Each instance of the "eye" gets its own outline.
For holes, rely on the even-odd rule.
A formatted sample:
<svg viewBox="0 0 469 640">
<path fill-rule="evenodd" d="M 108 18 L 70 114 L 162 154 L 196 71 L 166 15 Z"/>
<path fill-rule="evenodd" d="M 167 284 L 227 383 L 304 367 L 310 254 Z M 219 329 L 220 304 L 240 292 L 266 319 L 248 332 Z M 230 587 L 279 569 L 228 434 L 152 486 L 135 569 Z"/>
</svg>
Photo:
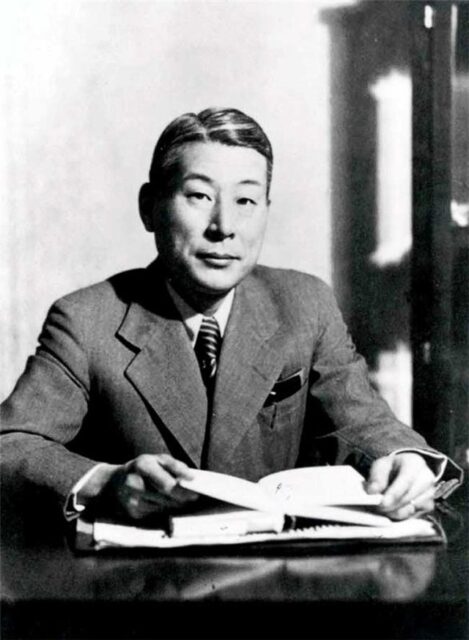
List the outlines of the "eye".
<svg viewBox="0 0 469 640">
<path fill-rule="evenodd" d="M 207 201 L 211 201 L 211 197 L 207 194 L 203 192 L 191 192 L 187 194 L 187 198 L 190 200 L 198 201 L 202 201 L 206 200 Z"/>
<path fill-rule="evenodd" d="M 249 206 L 254 206 L 257 204 L 256 201 L 250 198 L 246 197 L 241 197 L 237 199 L 237 203 L 243 206 L 246 206 L 251 205 Z"/>
</svg>

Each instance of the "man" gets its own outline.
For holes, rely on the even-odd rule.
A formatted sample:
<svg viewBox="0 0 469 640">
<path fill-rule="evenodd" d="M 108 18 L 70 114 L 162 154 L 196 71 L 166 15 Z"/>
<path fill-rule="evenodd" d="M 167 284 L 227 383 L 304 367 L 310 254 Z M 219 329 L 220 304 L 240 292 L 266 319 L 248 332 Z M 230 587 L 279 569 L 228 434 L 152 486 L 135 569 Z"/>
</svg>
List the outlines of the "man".
<svg viewBox="0 0 469 640">
<path fill-rule="evenodd" d="M 127 272 L 59 300 L 49 312 L 35 353 L 2 411 L 3 471 L 6 482 L 38 487 L 56 500 L 69 518 L 96 504 L 137 519 L 159 510 L 179 508 L 195 496 L 179 486 L 178 479 L 191 476 L 190 467 L 202 467 L 255 480 L 268 473 L 312 462 L 351 463 L 369 475 L 368 491 L 384 493 L 382 510 L 398 520 L 433 509 L 435 496 L 444 495 L 457 483 L 458 470 L 411 429 L 399 423 L 368 382 L 365 362 L 356 354 L 330 290 L 318 279 L 300 273 L 256 266 L 267 222 L 273 157 L 269 140 L 257 122 L 235 109 L 208 109 L 197 115 L 185 114 L 168 125 L 157 143 L 150 171 L 150 181 L 141 187 L 140 209 L 145 228 L 155 236 L 159 258 L 146 269 Z"/>
</svg>

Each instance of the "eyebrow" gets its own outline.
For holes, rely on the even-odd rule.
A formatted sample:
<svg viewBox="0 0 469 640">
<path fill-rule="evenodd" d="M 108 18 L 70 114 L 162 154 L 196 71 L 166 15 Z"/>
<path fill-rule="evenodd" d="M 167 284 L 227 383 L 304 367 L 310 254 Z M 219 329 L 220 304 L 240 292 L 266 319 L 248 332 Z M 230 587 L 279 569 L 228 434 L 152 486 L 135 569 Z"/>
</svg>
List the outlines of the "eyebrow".
<svg viewBox="0 0 469 640">
<path fill-rule="evenodd" d="M 212 184 L 213 182 L 209 177 L 203 174 L 195 173 L 189 173 L 183 177 L 183 181 L 185 182 L 189 180 L 199 180 Z"/>
<path fill-rule="evenodd" d="M 183 177 L 184 182 L 191 180 L 200 180 L 209 184 L 213 184 L 213 180 L 209 177 L 204 174 L 194 173 L 190 173 Z M 238 184 L 245 185 L 245 184 L 249 185 L 253 185 L 263 187 L 263 185 L 260 181 L 252 179 L 245 179 L 238 182 Z"/>
<path fill-rule="evenodd" d="M 258 186 L 263 187 L 264 185 L 260 182 L 256 180 L 250 179 L 246 179 L 241 181 L 237 184 L 246 184 Z"/>
</svg>

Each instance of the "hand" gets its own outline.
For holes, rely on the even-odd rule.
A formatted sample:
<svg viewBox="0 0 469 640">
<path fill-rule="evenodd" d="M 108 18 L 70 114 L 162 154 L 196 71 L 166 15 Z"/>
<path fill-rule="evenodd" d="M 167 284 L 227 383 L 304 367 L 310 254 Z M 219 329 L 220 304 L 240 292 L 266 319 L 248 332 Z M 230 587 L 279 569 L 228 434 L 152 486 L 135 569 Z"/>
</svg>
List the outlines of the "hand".
<svg viewBox="0 0 469 640">
<path fill-rule="evenodd" d="M 366 489 L 368 493 L 383 493 L 383 500 L 379 508 L 382 513 L 395 520 L 402 520 L 413 516 L 417 513 L 422 514 L 433 510 L 436 478 L 428 466 L 423 456 L 417 453 L 409 452 L 404 452 L 377 459 L 372 465 L 370 471 Z"/>
<path fill-rule="evenodd" d="M 192 479 L 192 474 L 189 467 L 184 463 L 167 454 L 144 454 L 125 464 L 116 468 L 111 476 L 106 488 L 106 496 L 117 506 L 117 510 L 134 519 L 141 519 L 151 514 L 179 509 L 188 503 L 198 498 L 197 494 L 178 486 L 178 479 Z"/>
</svg>

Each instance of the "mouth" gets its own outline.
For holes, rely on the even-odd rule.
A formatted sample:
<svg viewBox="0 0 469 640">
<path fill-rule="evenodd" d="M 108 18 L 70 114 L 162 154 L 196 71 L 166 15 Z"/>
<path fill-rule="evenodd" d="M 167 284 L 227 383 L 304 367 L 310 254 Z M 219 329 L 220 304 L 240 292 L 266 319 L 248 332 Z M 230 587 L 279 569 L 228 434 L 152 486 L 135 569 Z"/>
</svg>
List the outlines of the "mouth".
<svg viewBox="0 0 469 640">
<path fill-rule="evenodd" d="M 239 257 L 231 254 L 226 253 L 210 252 L 200 252 L 198 255 L 199 259 L 205 263 L 211 266 L 220 267 L 224 267 L 239 259 Z"/>
</svg>

